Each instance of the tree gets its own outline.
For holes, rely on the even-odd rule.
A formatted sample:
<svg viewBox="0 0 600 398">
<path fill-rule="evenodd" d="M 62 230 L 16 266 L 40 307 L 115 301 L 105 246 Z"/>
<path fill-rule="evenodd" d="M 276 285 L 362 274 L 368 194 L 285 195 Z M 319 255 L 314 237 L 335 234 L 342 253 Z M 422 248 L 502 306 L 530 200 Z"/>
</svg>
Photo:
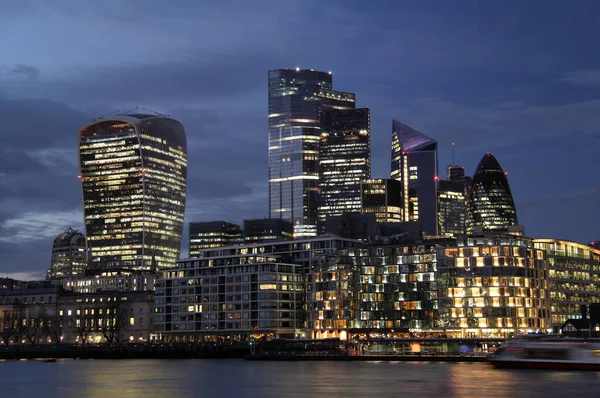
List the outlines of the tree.
<svg viewBox="0 0 600 398">
<path fill-rule="evenodd" d="M 86 344 L 89 334 L 97 328 L 97 320 L 94 315 L 91 315 L 91 312 L 86 314 L 87 309 L 81 308 L 78 310 L 80 315 L 77 321 L 79 322 L 76 326 L 76 331 L 80 339 L 82 344 Z"/>
<path fill-rule="evenodd" d="M 44 328 L 47 336 L 56 344 L 60 344 L 62 335 L 63 323 L 62 317 L 60 317 L 56 311 L 53 315 L 47 316 L 44 322 Z"/>
<path fill-rule="evenodd" d="M 45 317 L 46 319 L 45 311 L 43 307 L 26 318 L 26 322 L 24 328 L 24 333 L 27 339 L 31 344 L 35 344 L 38 336 L 39 331 L 43 328 L 44 322 Z"/>
<path fill-rule="evenodd" d="M 12 337 L 18 335 L 20 330 L 20 325 L 21 321 L 18 312 L 14 309 L 9 310 L 5 310 L 2 312 L 2 316 L 0 320 L 0 334 L 5 345 L 8 346 Z"/>
<path fill-rule="evenodd" d="M 127 313 L 121 303 L 114 303 L 116 304 L 102 309 L 103 313 L 101 316 L 99 324 L 99 328 L 107 342 L 111 343 L 114 342 L 118 343 L 121 342 L 120 333 L 125 326 L 127 321 Z"/>
</svg>

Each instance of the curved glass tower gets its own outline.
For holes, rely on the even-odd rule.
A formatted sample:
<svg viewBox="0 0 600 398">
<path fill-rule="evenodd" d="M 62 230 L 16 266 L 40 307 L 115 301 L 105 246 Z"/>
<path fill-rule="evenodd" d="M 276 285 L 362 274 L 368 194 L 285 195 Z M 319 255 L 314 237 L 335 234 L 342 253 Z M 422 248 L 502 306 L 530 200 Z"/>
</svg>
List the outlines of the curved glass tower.
<svg viewBox="0 0 600 398">
<path fill-rule="evenodd" d="M 508 227 L 513 226 L 518 224 L 517 214 L 509 185 L 505 174 L 498 162 L 491 153 L 487 153 L 480 162 L 473 177 L 472 188 L 469 194 L 467 204 L 467 217 L 466 224 L 467 234 L 472 234 L 474 227 L 480 227 L 485 231 L 508 231 Z"/>
<path fill-rule="evenodd" d="M 185 208 L 187 169 L 186 136 L 182 124 L 171 118 L 155 115 L 133 114 L 113 116 L 98 120 L 80 129 L 79 139 L 80 173 L 82 184 L 85 223 L 88 246 L 91 258 L 91 267 L 104 269 L 121 268 L 144 270 L 173 267 L 179 256 Z"/>
</svg>

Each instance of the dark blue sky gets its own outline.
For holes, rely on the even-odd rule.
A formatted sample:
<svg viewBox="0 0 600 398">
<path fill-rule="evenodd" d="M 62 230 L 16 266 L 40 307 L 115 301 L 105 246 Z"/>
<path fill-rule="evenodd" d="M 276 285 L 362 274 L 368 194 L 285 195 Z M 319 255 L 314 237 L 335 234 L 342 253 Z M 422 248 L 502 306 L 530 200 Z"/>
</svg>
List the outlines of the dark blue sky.
<svg viewBox="0 0 600 398">
<path fill-rule="evenodd" d="M 270 1 L 122 0 L 83 1 L 5 0 L 0 3 L 0 271 L 0 275 L 39 276 L 48 268 L 53 237 L 68 227 L 82 228 L 82 209 L 77 167 L 77 129 L 97 115 L 138 106 L 169 114 L 185 123 L 189 142 L 188 221 L 218 219 L 236 220 L 267 216 L 267 69 L 295 66 L 333 71 L 335 90 L 356 92 L 358 105 L 371 108 L 373 176 L 385 177 L 389 174 L 391 121 L 393 117 L 439 140 L 441 169 L 451 161 L 451 142 L 456 142 L 456 159 L 471 174 L 486 151 L 492 151 L 508 174 L 520 221 L 530 236 L 565 238 L 583 242 L 600 239 L 598 201 L 600 190 L 597 173 L 600 162 L 596 153 L 600 143 L 600 4 L 596 1 L 360 1 Z"/>
</svg>

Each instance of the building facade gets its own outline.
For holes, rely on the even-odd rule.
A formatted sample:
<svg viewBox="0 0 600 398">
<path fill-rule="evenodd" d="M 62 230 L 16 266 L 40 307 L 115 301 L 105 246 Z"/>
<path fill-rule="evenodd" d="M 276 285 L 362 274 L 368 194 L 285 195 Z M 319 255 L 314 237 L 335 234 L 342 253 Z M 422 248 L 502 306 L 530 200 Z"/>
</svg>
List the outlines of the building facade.
<svg viewBox="0 0 600 398">
<path fill-rule="evenodd" d="M 414 129 L 394 119 L 392 125 L 392 149 L 391 178 L 400 181 L 402 185 L 402 199 L 404 215 L 404 221 L 420 221 L 425 235 L 436 236 L 438 223 L 437 216 L 437 185 L 438 179 L 437 142 Z"/>
<path fill-rule="evenodd" d="M 3 344 L 70 344 L 136 342 L 149 341 L 152 330 L 154 295 L 149 291 L 128 292 L 108 291 L 89 293 L 66 292 L 59 286 L 55 286 L 49 281 L 43 282 L 25 282 L 17 283 L 10 289 L 0 289 L 0 338 Z"/>
<path fill-rule="evenodd" d="M 551 311 L 551 320 L 552 326 L 556 331 L 569 319 L 576 319 L 581 318 L 581 305 L 588 306 L 595 303 L 600 303 L 600 250 L 585 245 L 570 241 L 554 239 L 533 239 L 534 244 L 537 249 L 545 250 L 548 257 L 548 267 L 549 295 Z"/>
<path fill-rule="evenodd" d="M 149 270 L 154 265 L 160 268 L 173 268 L 180 252 L 186 193 L 187 165 L 186 138 L 183 126 L 176 120 L 162 116 L 139 114 L 119 115 L 97 120 L 81 128 L 79 134 L 80 179 L 82 184 L 85 226 L 92 267 L 101 269 L 124 268 L 139 270 Z"/>
<path fill-rule="evenodd" d="M 401 222 L 403 217 L 402 200 L 402 185 L 399 181 L 391 179 L 372 179 L 361 182 L 361 213 L 375 213 L 376 217 L 376 222 Z"/>
<path fill-rule="evenodd" d="M 321 114 L 321 137 L 319 151 L 320 178 L 319 189 L 319 207 L 318 211 L 319 233 L 323 233 L 324 224 L 327 217 L 338 216 L 346 212 L 361 212 L 361 181 L 370 179 L 371 173 L 370 146 L 370 112 L 368 108 L 340 110 L 327 110 Z"/>
<path fill-rule="evenodd" d="M 127 270 L 128 269 L 120 270 L 113 269 L 109 270 L 93 270 L 81 276 L 62 279 L 62 286 L 65 291 L 69 291 L 77 293 L 92 293 L 106 291 L 131 292 L 142 291 L 154 291 L 154 285 L 156 278 L 156 274 Z"/>
<path fill-rule="evenodd" d="M 510 226 L 518 225 L 517 213 L 512 195 L 505 172 L 504 172 L 496 159 L 491 153 L 487 153 L 480 162 L 475 172 L 472 182 L 472 187 L 469 193 L 467 204 L 467 213 L 466 228 L 467 234 L 471 234 L 475 228 L 479 227 L 485 231 L 493 232 L 494 231 L 507 232 Z"/>
<path fill-rule="evenodd" d="M 318 208 L 319 171 L 320 113 L 326 109 L 355 109 L 355 95 L 351 93 L 332 91 L 332 73 L 297 68 L 270 70 L 268 79 L 269 173 L 269 218 L 282 218 L 293 223 L 295 235 L 300 237 L 315 236 L 317 232 L 316 228 Z"/>
<path fill-rule="evenodd" d="M 446 247 L 439 247 L 437 257 L 439 310 L 438 314 L 439 326 L 446 329 L 449 337 L 507 337 L 513 334 L 537 332 L 546 332 L 550 327 L 550 301 L 548 297 L 548 271 L 545 250 L 536 249 L 530 239 L 505 234 L 458 238 L 455 245 Z"/>
<path fill-rule="evenodd" d="M 51 265 L 47 272 L 47 279 L 60 279 L 77 276 L 83 274 L 85 267 L 86 269 L 88 259 L 85 236 L 79 231 L 69 228 L 54 239 L 52 251 Z"/>
<path fill-rule="evenodd" d="M 156 285 L 155 308 L 155 334 L 160 341 L 220 341 L 224 339 L 235 341 L 251 341 L 252 339 L 295 338 L 303 336 L 304 320 L 302 305 L 303 282 L 302 271 L 300 265 L 278 262 L 277 256 L 250 254 L 246 255 L 222 256 L 215 258 L 184 260 L 180 261 L 176 269 L 163 272 Z"/>
<path fill-rule="evenodd" d="M 290 240 L 294 238 L 294 227 L 292 223 L 286 220 L 274 218 L 276 219 L 260 219 L 244 220 L 244 243 L 248 244 L 284 240 Z"/>
<path fill-rule="evenodd" d="M 438 233 L 440 236 L 451 237 L 457 236 L 465 233 L 466 223 L 466 201 L 464 184 L 460 182 L 454 182 L 440 179 L 437 193 L 438 197 L 438 207 L 437 211 L 438 223 Z"/>
<path fill-rule="evenodd" d="M 243 242 L 242 228 L 238 225 L 224 221 L 210 221 L 208 222 L 189 222 L 189 228 L 188 245 L 190 258 L 196 257 L 201 249 L 235 245 Z"/>
<path fill-rule="evenodd" d="M 433 331 L 437 325 L 436 246 L 429 244 L 411 244 L 403 245 L 367 246 L 340 251 L 326 263 L 307 275 L 306 293 L 307 319 L 307 333 L 314 338 L 323 338 L 358 339 L 369 337 L 395 337 L 403 333 Z"/>
</svg>

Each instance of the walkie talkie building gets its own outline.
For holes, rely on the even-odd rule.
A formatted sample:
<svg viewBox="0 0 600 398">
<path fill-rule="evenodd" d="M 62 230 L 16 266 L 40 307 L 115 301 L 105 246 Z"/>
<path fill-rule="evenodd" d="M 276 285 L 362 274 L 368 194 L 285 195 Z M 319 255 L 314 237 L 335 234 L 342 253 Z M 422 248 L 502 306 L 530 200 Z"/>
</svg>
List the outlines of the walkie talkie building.
<svg viewBox="0 0 600 398">
<path fill-rule="evenodd" d="M 179 257 L 185 208 L 187 169 L 187 155 L 185 130 L 180 122 L 164 116 L 144 114 L 112 116 L 100 119 L 80 129 L 79 135 L 80 177 L 82 184 L 85 226 L 92 267 L 101 269 L 122 268 L 141 270 L 173 267 Z"/>
</svg>

